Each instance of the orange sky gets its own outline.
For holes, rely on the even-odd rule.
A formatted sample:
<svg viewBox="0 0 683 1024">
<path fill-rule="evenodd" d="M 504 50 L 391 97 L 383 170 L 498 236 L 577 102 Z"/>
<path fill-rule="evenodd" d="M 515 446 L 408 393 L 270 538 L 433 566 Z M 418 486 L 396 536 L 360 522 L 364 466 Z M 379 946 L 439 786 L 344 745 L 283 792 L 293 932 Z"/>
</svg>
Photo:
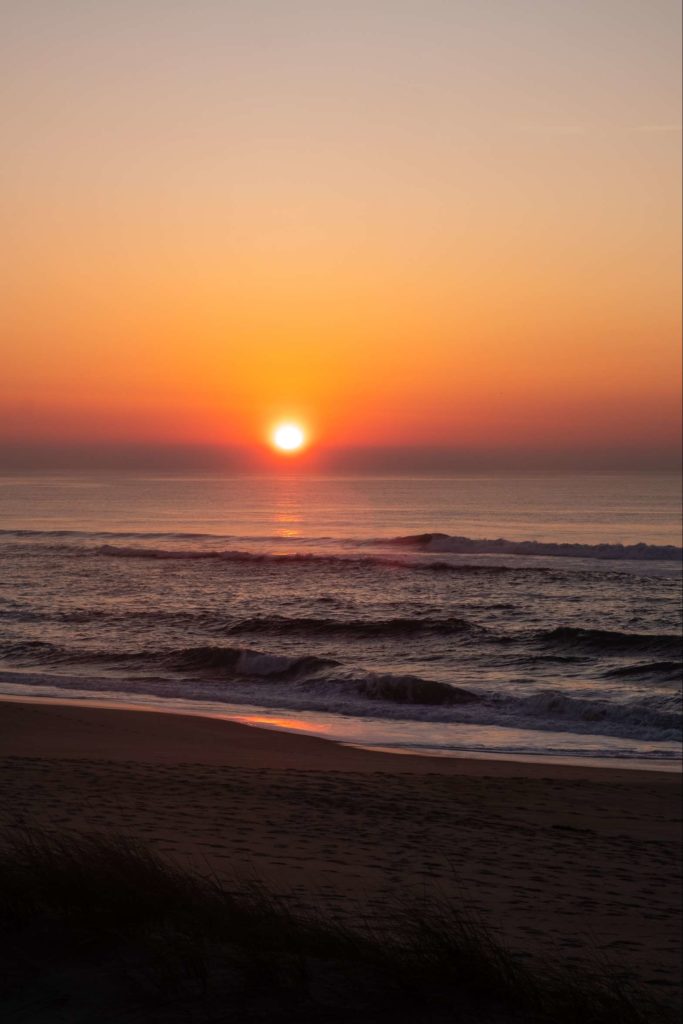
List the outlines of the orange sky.
<svg viewBox="0 0 683 1024">
<path fill-rule="evenodd" d="M 275 419 L 300 418 L 320 445 L 424 445 L 480 449 L 605 446 L 674 449 L 679 432 L 679 212 L 678 2 L 605 0 L 598 4 L 492 0 L 487 3 L 394 0 L 226 3 L 147 0 L 100 6 L 76 0 L 30 0 L 3 7 L 4 64 L 11 86 L 0 103 L 8 161 L 3 188 L 3 371 L 0 381 L 0 443 L 48 439 L 260 444 Z"/>
</svg>

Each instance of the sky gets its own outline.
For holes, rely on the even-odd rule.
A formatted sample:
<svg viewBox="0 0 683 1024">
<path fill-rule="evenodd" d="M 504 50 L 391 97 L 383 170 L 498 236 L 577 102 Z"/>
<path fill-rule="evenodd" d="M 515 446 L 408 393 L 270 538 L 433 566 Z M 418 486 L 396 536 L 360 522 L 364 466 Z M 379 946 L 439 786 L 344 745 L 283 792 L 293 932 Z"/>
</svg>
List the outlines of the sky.
<svg viewBox="0 0 683 1024">
<path fill-rule="evenodd" d="M 673 462 L 680 444 L 680 4 L 675 0 L 274 0 L 1 0 L 3 160 L 0 456 L 29 463 L 38 450 L 177 451 L 232 449 L 256 452 L 281 418 L 302 423 L 315 450 L 356 452 L 368 464 L 369 452 L 409 452 L 410 465 L 456 452 L 471 465 L 483 461 L 661 466 Z"/>
</svg>

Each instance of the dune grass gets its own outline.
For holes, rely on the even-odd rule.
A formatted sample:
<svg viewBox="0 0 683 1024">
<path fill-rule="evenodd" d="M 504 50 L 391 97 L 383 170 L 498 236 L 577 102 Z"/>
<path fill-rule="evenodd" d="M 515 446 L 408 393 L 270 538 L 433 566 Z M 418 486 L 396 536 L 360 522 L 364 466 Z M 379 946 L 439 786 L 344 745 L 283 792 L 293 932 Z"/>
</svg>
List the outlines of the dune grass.
<svg viewBox="0 0 683 1024">
<path fill-rule="evenodd" d="M 396 902 L 386 924 L 367 922 L 351 929 L 317 914 L 300 915 L 259 885 L 230 886 L 214 877 L 193 874 L 167 862 L 139 844 L 119 836 L 47 835 L 11 832 L 0 842 L 0 953 L 4 966 L 0 989 L 0 1015 L 3 1020 L 38 1024 L 58 1022 L 190 1022 L 196 1024 L 247 1022 L 356 1024 L 470 1022 L 551 1022 L 558 1024 L 647 1024 L 675 1019 L 674 1013 L 598 958 L 581 972 L 555 963 L 531 965 L 496 941 L 480 920 L 445 899 L 417 908 Z"/>
</svg>

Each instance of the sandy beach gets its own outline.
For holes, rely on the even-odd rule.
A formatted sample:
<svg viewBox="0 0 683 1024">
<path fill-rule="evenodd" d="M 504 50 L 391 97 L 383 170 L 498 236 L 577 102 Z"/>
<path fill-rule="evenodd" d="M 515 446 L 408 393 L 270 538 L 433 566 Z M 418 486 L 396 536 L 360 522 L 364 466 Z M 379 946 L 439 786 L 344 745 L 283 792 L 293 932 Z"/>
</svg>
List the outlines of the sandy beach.
<svg viewBox="0 0 683 1024">
<path fill-rule="evenodd" d="M 419 900 L 455 894 L 514 948 L 579 962 L 597 948 L 664 992 L 677 982 L 680 959 L 680 776 L 672 773 L 597 769 L 566 765 L 402 756 L 343 747 L 325 740 L 212 719 L 148 712 L 1 701 L 0 737 L 3 825 L 55 831 L 111 832 L 136 837 L 166 856 L 231 877 L 261 879 L 298 905 L 318 904 L 330 915 L 380 914 L 396 895 Z"/>
</svg>

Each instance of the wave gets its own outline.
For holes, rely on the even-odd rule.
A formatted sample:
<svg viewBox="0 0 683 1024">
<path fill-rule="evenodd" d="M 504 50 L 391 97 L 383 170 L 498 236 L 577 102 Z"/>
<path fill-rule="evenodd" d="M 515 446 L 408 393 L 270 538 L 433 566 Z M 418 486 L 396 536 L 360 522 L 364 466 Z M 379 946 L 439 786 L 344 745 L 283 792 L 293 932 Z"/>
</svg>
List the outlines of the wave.
<svg viewBox="0 0 683 1024">
<path fill-rule="evenodd" d="M 663 657 L 681 655 L 683 640 L 678 634 L 646 634 L 562 626 L 550 630 L 538 632 L 527 639 L 534 643 L 576 651 L 585 651 L 589 653 L 609 655 L 620 654 L 637 654 Z"/>
<path fill-rule="evenodd" d="M 522 695 L 497 690 L 477 692 L 420 676 L 348 667 L 333 659 L 307 655 L 293 656 L 241 647 L 205 646 L 126 651 L 67 649 L 43 641 L 3 644 L 0 651 L 16 663 L 47 665 L 116 665 L 125 669 L 125 675 L 107 676 L 107 688 L 177 697 L 348 714 L 562 731 L 596 732 L 601 734 L 666 740 L 677 739 L 681 724 L 680 693 L 625 700 L 578 696 L 555 689 Z M 81 688 L 86 684 L 83 674 L 72 677 L 71 688 Z"/>
<path fill-rule="evenodd" d="M 345 693 L 352 692 L 371 701 L 380 701 L 419 706 L 442 706 L 451 707 L 481 702 L 481 697 L 469 690 L 438 681 L 428 680 L 418 676 L 387 673 L 367 672 L 360 676 L 334 677 L 321 680 L 326 690 L 333 686 L 340 686 Z"/>
<path fill-rule="evenodd" d="M 80 652 L 71 651 L 48 642 L 33 640 L 25 640 L 21 641 L 8 641 L 0 644 L 0 657 L 22 664 L 48 664 L 72 661 L 78 662 Z"/>
<path fill-rule="evenodd" d="M 514 571 L 506 566 L 488 566 L 457 564 L 440 561 L 420 561 L 374 556 L 361 556 L 300 552 L 279 554 L 270 552 L 247 551 L 239 549 L 215 550 L 127 547 L 106 544 L 95 548 L 79 550 L 110 557 L 159 559 L 216 560 L 228 562 L 261 563 L 280 565 L 319 565 L 333 567 L 357 567 L 366 568 L 375 566 L 432 572 L 474 572 L 503 573 Z"/>
<path fill-rule="evenodd" d="M 159 661 L 165 666 L 177 671 L 196 671 L 214 673 L 219 672 L 228 676 L 270 676 L 284 678 L 294 678 L 312 674 L 326 668 L 338 665 L 337 661 L 312 655 L 300 656 L 291 656 L 260 652 L 240 647 L 199 646 L 179 649 L 168 652 L 148 652 L 131 656 L 136 659 Z"/>
<path fill-rule="evenodd" d="M 219 535 L 196 532 L 148 531 L 94 531 L 67 529 L 48 530 L 28 529 L 0 529 L 0 536 L 24 538 L 72 538 L 85 539 L 108 538 L 137 540 L 138 539 L 199 540 L 233 539 L 234 535 L 226 534 Z M 271 537 L 249 537 L 253 540 L 272 540 L 277 538 Z"/>
<path fill-rule="evenodd" d="M 333 569 L 344 568 L 359 568 L 366 569 L 376 567 L 433 573 L 461 573 L 506 574 L 519 571 L 544 574 L 550 571 L 542 567 L 513 567 L 502 565 L 453 563 L 444 561 L 405 559 L 376 555 L 328 554 L 309 552 L 282 553 L 251 551 L 236 549 L 169 548 L 115 545 L 111 544 L 92 546 L 52 544 L 48 549 L 85 557 L 97 556 L 128 559 L 161 560 L 213 561 L 229 563 L 262 564 L 268 565 L 325 567 Z"/>
<path fill-rule="evenodd" d="M 19 608 L 0 611 L 0 621 L 56 623 L 71 625 L 91 624 L 116 625 L 139 628 L 145 624 L 153 628 L 161 625 L 192 631 L 200 630 L 212 636 L 220 635 L 227 636 L 262 635 L 316 637 L 346 637 L 359 640 L 398 639 L 421 636 L 482 637 L 488 633 L 486 628 L 457 616 L 432 616 L 416 617 L 398 616 L 386 618 L 356 618 L 348 619 L 325 616 L 287 616 L 272 614 L 250 616 L 228 615 L 219 611 L 202 610 L 184 611 L 170 609 L 84 609 Z"/>
<path fill-rule="evenodd" d="M 333 685 L 371 700 L 385 700 L 403 704 L 428 705 L 452 705 L 478 701 L 479 697 L 467 690 L 417 676 L 344 669 L 338 661 L 312 656 L 287 656 L 257 651 L 247 648 L 198 647 L 174 651 L 162 656 L 163 663 L 179 671 L 194 670 L 212 674 L 217 671 L 228 676 L 264 677 L 305 682 L 314 688 L 316 684 L 327 691 Z"/>
<path fill-rule="evenodd" d="M 348 672 L 334 666 L 294 680 L 284 678 L 282 672 L 271 672 L 260 678 L 256 690 L 253 678 L 183 679 L 154 676 L 138 678 L 129 674 L 119 678 L 76 675 L 37 674 L 0 670 L 0 686 L 43 688 L 47 687 L 124 698 L 138 697 L 189 702 L 209 703 L 229 710 L 243 705 L 281 711 L 310 712 L 399 721 L 484 727 L 503 730 L 494 742 L 505 743 L 504 730 L 511 729 L 591 736 L 591 750 L 594 754 L 607 753 L 617 757 L 609 746 L 602 750 L 601 737 L 674 744 L 661 756 L 676 757 L 681 739 L 680 695 L 622 702 L 572 696 L 557 690 L 548 690 L 529 696 L 512 696 L 498 692 L 478 694 L 419 677 L 367 672 Z"/>
<path fill-rule="evenodd" d="M 69 649 L 41 641 L 2 644 L 0 648 L 2 656 L 20 664 L 57 665 L 61 664 L 90 665 L 119 663 L 127 668 L 164 670 L 208 679 L 215 683 L 250 680 L 300 684 L 310 692 L 329 693 L 331 688 L 371 700 L 410 705 L 455 705 L 479 701 L 479 697 L 466 689 L 408 674 L 385 673 L 345 668 L 337 661 L 312 655 L 292 656 L 260 651 L 242 647 L 201 646 L 165 650 L 125 651 Z M 223 695 L 227 698 L 233 696 L 229 690 Z"/>
<path fill-rule="evenodd" d="M 476 538 L 433 532 L 387 537 L 362 538 L 321 536 L 286 538 L 279 535 L 243 536 L 194 532 L 142 531 L 112 531 L 0 529 L 0 537 L 15 537 L 21 539 L 67 539 L 93 541 L 100 539 L 141 541 L 158 540 L 167 542 L 186 541 L 209 543 L 236 541 L 243 543 L 267 543 L 274 546 L 295 544 L 304 546 L 330 544 L 347 548 L 394 547 L 426 553 L 466 555 L 495 555 L 608 560 L 647 561 L 654 560 L 683 561 L 683 547 L 672 544 L 650 544 L 642 542 L 630 544 L 608 542 L 590 543 L 563 541 L 512 540 L 505 538 Z M 237 554 L 258 557 L 269 557 L 258 552 L 209 550 L 198 548 L 186 549 L 156 547 L 146 548 L 134 544 L 129 550 L 131 558 L 136 551 L 138 557 L 170 557 L 211 558 Z M 127 551 L 123 546 L 104 544 L 104 548 L 113 547 L 122 557 Z"/>
<path fill-rule="evenodd" d="M 314 617 L 292 617 L 269 615 L 242 619 L 225 626 L 223 631 L 227 634 L 259 633 L 321 635 L 333 636 L 338 635 L 370 639 L 377 637 L 403 637 L 430 634 L 442 635 L 483 634 L 487 632 L 485 628 L 458 617 L 432 617 L 418 618 L 396 617 L 384 619 L 357 619 L 349 620 Z"/>
<path fill-rule="evenodd" d="M 336 661 L 311 655 L 297 657 L 255 651 L 248 648 L 204 645 L 180 648 L 141 650 L 82 648 L 69 648 L 43 641 L 31 640 L 0 644 L 0 655 L 4 658 L 24 664 L 59 664 L 88 665 L 121 663 L 127 667 L 165 669 L 181 672 L 211 673 L 215 676 L 269 676 L 292 677 L 337 665 Z"/>
<path fill-rule="evenodd" d="M 659 681 L 668 681 L 675 682 L 681 680 L 683 672 L 683 663 L 674 661 L 658 661 L 635 665 L 621 666 L 603 672 L 603 678 L 632 678 L 640 680 L 655 679 Z"/>
<path fill-rule="evenodd" d="M 48 614 L 36 614 L 37 619 L 81 623 L 100 619 L 121 622 L 149 622 L 153 627 L 161 620 L 180 629 L 199 628 L 212 635 L 243 636 L 346 637 L 359 640 L 398 639 L 433 635 L 482 641 L 491 657 L 499 645 L 514 653 L 514 665 L 571 665 L 590 664 L 592 659 L 641 656 L 653 659 L 643 664 L 612 665 L 600 671 L 601 678 L 662 676 L 677 678 L 682 669 L 683 639 L 679 634 L 635 633 L 564 626 L 532 633 L 501 633 L 457 616 L 396 617 L 371 619 L 270 615 L 226 618 L 218 612 L 134 611 L 119 613 L 102 610 L 78 610 Z M 165 659 L 169 655 L 163 650 L 129 654 L 124 648 L 104 651 L 93 648 L 73 651 L 37 639 L 0 643 L 0 656 L 12 658 L 36 658 L 40 661 L 100 661 Z M 189 668 L 235 668 L 242 648 L 209 645 L 184 648 L 178 656 L 186 657 Z M 328 659 L 303 658 L 306 664 L 328 663 Z M 548 653 L 533 653 L 539 647 L 547 649 Z"/>
<path fill-rule="evenodd" d="M 627 701 L 623 703 L 597 699 L 589 699 L 570 696 L 559 691 L 547 690 L 529 697 L 514 699 L 514 710 L 529 715 L 575 722 L 606 725 L 613 728 L 620 725 L 634 726 L 651 734 L 655 732 L 662 733 L 665 738 L 680 738 L 681 721 L 681 710 L 678 695 L 660 699 L 659 705 L 655 699 Z M 506 698 L 507 703 L 511 704 L 511 698 Z"/>
<path fill-rule="evenodd" d="M 680 561 L 683 557 L 683 548 L 673 545 L 659 545 L 640 543 L 626 545 L 619 543 L 586 544 L 570 542 L 513 541 L 502 538 L 496 539 L 476 539 L 439 533 L 424 533 L 393 538 L 386 543 L 425 551 L 458 554 L 493 554 L 584 558 L 618 560 L 673 560 Z"/>
</svg>

